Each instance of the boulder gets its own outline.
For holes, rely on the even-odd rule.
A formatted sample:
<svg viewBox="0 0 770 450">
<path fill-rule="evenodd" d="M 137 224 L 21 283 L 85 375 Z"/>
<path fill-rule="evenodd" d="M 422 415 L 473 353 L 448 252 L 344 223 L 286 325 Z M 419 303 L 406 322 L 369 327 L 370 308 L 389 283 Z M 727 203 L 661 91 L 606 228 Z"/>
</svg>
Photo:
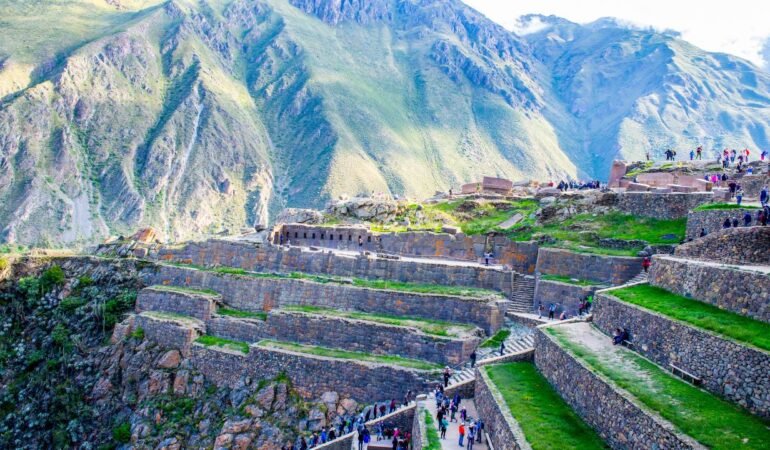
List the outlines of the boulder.
<svg viewBox="0 0 770 450">
<path fill-rule="evenodd" d="M 323 214 L 319 211 L 311 209 L 291 208 L 286 208 L 277 216 L 276 223 L 283 224 L 291 223 L 308 224 L 318 224 L 322 223 L 324 218 Z"/>
<path fill-rule="evenodd" d="M 181 353 L 177 350 L 170 350 L 162 355 L 157 364 L 158 367 L 164 369 L 172 369 L 178 367 L 181 361 Z"/>
<path fill-rule="evenodd" d="M 157 234 L 153 227 L 148 227 L 139 230 L 133 235 L 129 238 L 130 240 L 145 243 L 151 243 L 157 241 Z"/>
</svg>

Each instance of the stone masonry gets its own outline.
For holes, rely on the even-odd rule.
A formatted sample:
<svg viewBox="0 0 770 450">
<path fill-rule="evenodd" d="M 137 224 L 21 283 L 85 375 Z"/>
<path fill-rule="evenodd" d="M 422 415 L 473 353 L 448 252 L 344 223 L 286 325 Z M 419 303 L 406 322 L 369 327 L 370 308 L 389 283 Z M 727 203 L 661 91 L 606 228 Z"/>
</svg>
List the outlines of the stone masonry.
<svg viewBox="0 0 770 450">
<path fill-rule="evenodd" d="M 739 228 L 720 229 L 704 237 L 677 247 L 675 257 L 690 258 L 734 264 L 745 264 L 770 265 L 770 227 L 745 227 Z"/>
<path fill-rule="evenodd" d="M 704 388 L 740 405 L 759 415 L 770 417 L 770 352 L 738 343 L 705 330 L 700 329 L 651 311 L 621 301 L 610 295 L 612 291 L 598 293 L 595 303 L 593 323 L 609 336 L 618 326 L 630 330 L 635 350 L 665 368 L 672 364 L 703 379 Z"/>
<path fill-rule="evenodd" d="M 671 292 L 712 304 L 718 307 L 770 323 L 770 276 L 768 272 L 746 266 L 739 267 L 695 260 L 688 260 L 671 257 L 655 256 L 650 271 L 650 283 Z"/>
<path fill-rule="evenodd" d="M 577 253 L 566 250 L 550 248 L 541 248 L 538 255 L 537 272 L 546 274 L 567 276 L 571 278 L 594 281 L 614 285 L 623 284 L 638 275 L 642 269 L 641 263 L 642 259 L 633 257 L 603 256 Z"/>
<path fill-rule="evenodd" d="M 136 304 L 136 310 L 139 314 L 144 311 L 154 311 L 178 314 L 195 318 L 202 321 L 206 321 L 210 319 L 212 315 L 216 310 L 216 303 L 221 303 L 221 296 L 212 294 L 192 292 L 184 292 L 166 289 L 161 286 L 152 286 L 141 290 L 138 294 Z"/>
<path fill-rule="evenodd" d="M 752 224 L 756 223 L 758 209 L 743 209 L 693 211 L 688 214 L 686 232 L 686 239 L 698 239 L 702 229 L 705 229 L 708 235 L 722 232 L 722 227 L 726 218 L 737 218 L 742 226 L 744 214 L 748 211 L 752 217 Z"/>
<path fill-rule="evenodd" d="M 534 309 L 537 310 L 538 304 L 542 304 L 547 312 L 549 304 L 553 303 L 558 305 L 556 312 L 557 317 L 562 311 L 566 311 L 569 316 L 574 316 L 578 314 L 580 301 L 587 296 L 593 294 L 598 288 L 598 286 L 584 286 L 556 281 L 539 279 L 537 283 L 534 300 Z"/>
<path fill-rule="evenodd" d="M 196 319 L 172 318 L 156 315 L 150 312 L 145 312 L 135 316 L 133 326 L 133 330 L 141 329 L 144 333 L 145 338 L 167 349 L 179 349 L 185 356 L 189 355 L 191 345 L 199 336 L 205 332 L 205 325 Z"/>
<path fill-rule="evenodd" d="M 359 251 L 358 238 L 361 237 L 364 250 L 409 256 L 453 259 L 477 262 L 482 260 L 485 252 L 492 250 L 495 263 L 508 265 L 518 272 L 533 273 L 537 256 L 537 244 L 529 242 L 516 242 L 502 236 L 490 236 L 440 233 L 426 232 L 380 233 L 371 232 L 368 228 L 357 226 L 343 226 L 331 227 L 296 224 L 283 224 L 274 232 L 283 237 L 283 243 L 290 242 L 295 245 L 312 246 Z M 281 242 L 274 239 L 274 243 Z"/>
<path fill-rule="evenodd" d="M 653 412 L 642 406 L 629 394 L 618 388 L 610 381 L 592 371 L 579 362 L 541 329 L 536 332 L 536 345 L 535 362 L 538 369 L 566 402 L 614 449 L 656 450 L 703 449 L 704 447 L 687 436 L 680 433 L 669 423 Z"/>
<path fill-rule="evenodd" d="M 236 267 L 261 272 L 280 272 L 287 273 L 295 271 L 316 274 L 373 279 L 385 279 L 397 281 L 456 286 L 467 286 L 494 290 L 510 295 L 512 288 L 513 272 L 490 267 L 466 266 L 372 258 L 363 256 L 353 257 L 336 254 L 332 252 L 310 251 L 295 247 L 288 249 L 271 245 L 267 246 L 223 240 L 211 240 L 205 242 L 188 244 L 178 248 L 163 248 L 156 254 L 150 255 L 164 261 L 171 261 L 194 264 L 209 267 L 213 266 Z"/>
<path fill-rule="evenodd" d="M 248 354 L 193 343 L 191 356 L 194 367 L 214 383 L 231 387 L 236 387 L 246 379 L 256 380 L 273 378 L 284 372 L 292 382 L 292 386 L 303 398 L 310 399 L 320 398 L 325 392 L 336 392 L 343 398 L 351 398 L 360 403 L 367 403 L 375 399 L 389 398 L 402 399 L 408 390 L 415 392 L 424 392 L 434 383 L 438 381 L 439 373 L 366 362 L 328 358 L 274 349 L 266 349 L 252 345 Z"/>
<path fill-rule="evenodd" d="M 686 217 L 689 211 L 702 204 L 712 202 L 714 193 L 708 192 L 678 193 L 629 192 L 626 192 L 619 195 L 617 207 L 619 210 L 629 214 L 660 219 L 674 219 Z"/>
<path fill-rule="evenodd" d="M 491 335 L 503 325 L 506 301 L 494 298 L 476 298 L 425 294 L 361 288 L 350 285 L 331 283 L 320 283 L 299 279 L 277 278 L 264 278 L 224 274 L 173 266 L 159 266 L 156 272 L 147 276 L 147 284 L 153 284 L 208 288 L 220 293 L 228 306 L 245 311 L 262 312 L 289 305 L 306 305 L 367 312 L 418 317 L 478 325 Z"/>
</svg>

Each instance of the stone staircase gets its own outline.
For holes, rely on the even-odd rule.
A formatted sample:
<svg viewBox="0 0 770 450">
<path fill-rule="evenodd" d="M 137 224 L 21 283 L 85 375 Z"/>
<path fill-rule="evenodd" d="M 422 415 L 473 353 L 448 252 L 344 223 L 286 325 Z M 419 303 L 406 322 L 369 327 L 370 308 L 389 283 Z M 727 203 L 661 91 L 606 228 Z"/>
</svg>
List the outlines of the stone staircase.
<svg viewBox="0 0 770 450">
<path fill-rule="evenodd" d="M 648 273 L 643 270 L 633 278 L 629 280 L 626 284 L 634 284 L 638 283 L 647 282 L 648 280 Z"/>
<path fill-rule="evenodd" d="M 536 282 L 536 277 L 529 275 L 514 274 L 515 277 L 513 285 L 513 291 L 510 300 L 511 302 L 508 308 L 508 312 L 531 313 L 534 307 L 534 297 Z"/>
<path fill-rule="evenodd" d="M 527 350 L 534 348 L 534 343 L 535 337 L 533 332 L 524 336 L 518 335 L 511 335 L 505 342 L 505 348 L 503 356 Z M 449 381 L 450 385 L 467 381 L 475 377 L 475 369 L 470 366 L 469 362 L 456 369 Z M 500 357 L 499 348 L 480 348 L 477 349 L 477 366 L 482 360 Z"/>
</svg>

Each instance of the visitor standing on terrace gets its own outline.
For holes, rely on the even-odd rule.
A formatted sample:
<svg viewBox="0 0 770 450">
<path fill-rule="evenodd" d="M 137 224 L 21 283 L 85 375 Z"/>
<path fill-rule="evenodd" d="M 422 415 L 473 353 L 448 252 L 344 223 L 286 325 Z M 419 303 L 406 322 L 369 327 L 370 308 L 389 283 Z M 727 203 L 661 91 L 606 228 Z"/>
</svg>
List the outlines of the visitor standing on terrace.
<svg viewBox="0 0 770 450">
<path fill-rule="evenodd" d="M 765 186 L 761 189 L 760 194 L 760 204 L 763 206 L 768 204 L 768 200 L 770 196 L 768 189 L 768 186 Z"/>
<path fill-rule="evenodd" d="M 696 159 L 698 160 L 702 160 L 702 154 L 703 150 L 701 146 L 698 146 L 696 150 Z"/>
<path fill-rule="evenodd" d="M 736 197 L 737 205 L 740 206 L 743 198 L 743 191 L 741 187 L 739 186 L 738 185 L 736 192 Z"/>
<path fill-rule="evenodd" d="M 744 223 L 744 227 L 748 227 L 751 226 L 752 219 L 751 214 L 749 211 L 746 211 L 743 218 Z"/>
<path fill-rule="evenodd" d="M 471 353 L 470 358 L 471 368 L 474 368 L 476 363 L 477 355 L 475 350 Z"/>
<path fill-rule="evenodd" d="M 642 264 L 643 269 L 645 273 L 648 273 L 649 269 L 649 268 L 651 265 L 651 260 L 649 256 L 645 256 L 643 259 Z"/>
<path fill-rule="evenodd" d="M 691 162 L 693 160 L 695 155 L 695 151 L 693 150 L 691 150 L 689 154 Z"/>
</svg>

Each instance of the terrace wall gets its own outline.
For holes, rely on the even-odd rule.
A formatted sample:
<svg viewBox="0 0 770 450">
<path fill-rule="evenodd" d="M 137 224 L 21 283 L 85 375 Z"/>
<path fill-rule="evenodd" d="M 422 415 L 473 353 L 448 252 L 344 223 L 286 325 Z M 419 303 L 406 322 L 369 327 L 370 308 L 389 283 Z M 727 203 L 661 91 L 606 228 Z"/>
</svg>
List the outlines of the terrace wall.
<svg viewBox="0 0 770 450">
<path fill-rule="evenodd" d="M 770 418 L 770 352 L 743 345 L 709 332 L 645 309 L 623 302 L 611 296 L 611 292 L 597 294 L 593 322 L 598 328 L 609 335 L 619 326 L 630 330 L 635 350 L 667 369 L 670 363 L 703 379 L 704 388 L 740 405 L 761 416 Z"/>
<path fill-rule="evenodd" d="M 686 239 L 701 239 L 699 237 L 702 229 L 705 229 L 709 236 L 720 233 L 724 231 L 722 227 L 726 218 L 737 218 L 742 226 L 744 213 L 748 211 L 752 217 L 752 223 L 756 222 L 757 209 L 743 209 L 715 210 L 692 211 L 687 216 Z"/>
<path fill-rule="evenodd" d="M 296 224 L 282 224 L 274 233 L 274 243 L 279 243 L 275 239 L 276 233 L 283 236 L 283 243 L 289 242 L 296 245 L 321 247 L 359 251 L 358 238 L 362 238 L 364 250 L 410 256 L 453 259 L 476 262 L 482 261 L 486 251 L 493 250 L 495 263 L 508 265 L 516 271 L 523 273 L 533 273 L 536 262 L 538 245 L 531 242 L 518 242 L 512 241 L 503 236 L 488 236 L 426 232 L 376 233 L 366 228 L 349 226 L 331 227 Z"/>
<path fill-rule="evenodd" d="M 534 307 L 537 311 L 537 305 L 542 303 L 547 313 L 549 304 L 553 303 L 558 305 L 556 315 L 558 318 L 562 311 L 566 311 L 569 316 L 574 316 L 578 314 L 580 302 L 585 297 L 594 293 L 599 288 L 596 286 L 581 286 L 564 282 L 539 279 L 536 286 L 534 300 Z"/>
<path fill-rule="evenodd" d="M 614 285 L 621 285 L 638 275 L 642 269 L 641 264 L 642 259 L 634 257 L 605 256 L 577 253 L 562 249 L 546 248 L 541 248 L 538 253 L 537 272 L 545 274 L 567 276 L 571 278 L 594 281 Z"/>
<path fill-rule="evenodd" d="M 654 256 L 649 279 L 651 284 L 676 294 L 696 299 L 737 313 L 770 323 L 770 276 L 765 272 L 701 261 Z"/>
<path fill-rule="evenodd" d="M 194 367 L 212 382 L 234 388 L 246 377 L 254 379 L 269 379 L 285 373 L 300 396 L 307 399 L 318 399 L 325 392 L 332 391 L 337 392 L 341 398 L 351 398 L 360 403 L 367 403 L 380 398 L 403 398 L 407 391 L 418 392 L 425 392 L 439 377 L 437 372 L 422 371 L 386 365 L 305 355 L 276 349 L 266 349 L 251 345 L 249 353 L 245 355 L 236 351 L 193 344 L 191 357 Z"/>
<path fill-rule="evenodd" d="M 770 227 L 748 227 L 742 228 L 719 229 L 715 232 L 704 237 L 677 247 L 674 254 L 676 257 L 689 258 L 735 264 L 747 264 L 770 265 Z"/>
<path fill-rule="evenodd" d="M 630 395 L 614 386 L 610 381 L 588 369 L 554 341 L 540 328 L 536 334 L 536 347 L 535 362 L 538 369 L 566 402 L 614 449 L 625 449 L 629 448 L 650 450 L 657 449 L 700 449 L 704 447 L 687 436 L 677 433 L 674 427 L 656 414 L 638 405 Z"/>
<path fill-rule="evenodd" d="M 157 289 L 151 287 L 140 290 L 138 294 L 136 304 L 136 311 L 140 313 L 144 311 L 157 311 L 178 314 L 192 317 L 204 321 L 210 319 L 216 308 L 215 300 L 221 301 L 221 297 L 209 295 L 183 292 L 177 292 L 169 290 Z"/>
<path fill-rule="evenodd" d="M 374 258 L 363 256 L 352 257 L 328 252 L 312 251 L 295 248 L 286 249 L 278 246 L 268 245 L 263 246 L 224 240 L 210 240 L 210 241 L 190 243 L 184 246 L 175 248 L 163 248 L 156 254 L 150 255 L 164 261 L 171 261 L 206 266 L 223 266 L 236 267 L 259 272 L 287 272 L 298 271 L 307 273 L 373 279 L 387 279 L 396 281 L 482 288 L 494 290 L 511 295 L 513 272 L 479 266 L 468 266 Z"/>
<path fill-rule="evenodd" d="M 474 402 L 479 416 L 483 418 L 485 431 L 495 449 L 502 449 L 519 450 L 531 448 L 521 428 L 512 415 L 502 396 L 484 371 L 477 368 L 474 398 Z"/>
<path fill-rule="evenodd" d="M 677 193 L 628 192 L 623 192 L 618 197 L 617 209 L 628 214 L 633 214 L 639 216 L 661 219 L 674 219 L 686 217 L 689 211 L 698 206 L 705 203 L 711 202 L 713 198 L 713 193 L 709 192 Z"/>
<path fill-rule="evenodd" d="M 191 318 L 189 322 L 180 320 L 156 318 L 146 314 L 139 314 L 134 317 L 133 325 L 134 329 L 142 329 L 144 333 L 145 338 L 158 344 L 161 348 L 172 349 L 179 349 L 185 356 L 189 355 L 192 343 L 204 332 L 205 328 L 204 324 Z M 133 330 L 126 330 L 129 332 Z"/>
<path fill-rule="evenodd" d="M 212 289 L 222 295 L 224 303 L 236 309 L 255 312 L 267 311 L 289 305 L 306 305 L 367 312 L 419 317 L 477 325 L 491 335 L 503 325 L 507 301 L 484 298 L 473 298 L 379 290 L 334 283 L 320 283 L 299 279 L 275 278 L 263 278 L 235 275 L 230 275 L 174 266 L 158 266 L 155 272 L 146 274 L 146 281 L 150 284 L 183 286 Z"/>
</svg>

